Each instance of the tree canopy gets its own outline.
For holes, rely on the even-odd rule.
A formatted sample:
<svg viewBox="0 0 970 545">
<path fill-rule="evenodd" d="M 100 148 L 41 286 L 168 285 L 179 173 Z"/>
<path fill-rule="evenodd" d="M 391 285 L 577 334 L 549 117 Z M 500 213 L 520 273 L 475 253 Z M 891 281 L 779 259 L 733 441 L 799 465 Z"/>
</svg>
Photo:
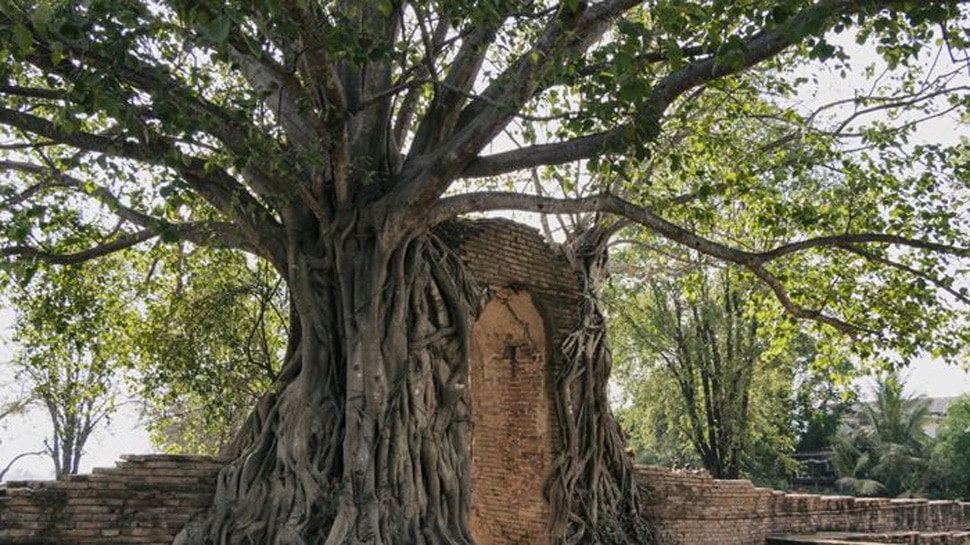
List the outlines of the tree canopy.
<svg viewBox="0 0 970 545">
<path fill-rule="evenodd" d="M 292 299 L 289 348 L 265 409 L 254 416 L 248 453 L 225 470 L 216 506 L 198 530 L 212 541 L 321 542 L 468 542 L 467 326 L 479 297 L 430 229 L 458 215 L 508 210 L 544 213 L 592 213 L 649 232 L 656 248 L 674 257 L 686 248 L 720 261 L 765 284 L 788 314 L 855 336 L 857 350 L 905 358 L 922 349 L 953 356 L 967 339 L 963 308 L 970 300 L 961 281 L 968 255 L 966 146 L 960 142 L 925 140 L 917 130 L 926 120 L 967 114 L 967 8 L 965 2 L 869 0 L 727 1 L 620 0 L 543 2 L 402 0 L 173 2 L 4 0 L 0 2 L 0 256 L 7 281 L 28 283 L 39 263 L 72 264 L 155 241 L 240 250 L 268 263 L 286 283 Z M 619 438 L 611 431 L 586 444 L 583 435 L 565 435 L 564 452 L 589 451 L 554 469 L 552 536 L 565 541 L 640 540 L 629 464 L 617 456 Z M 603 404 L 610 357 L 600 344 L 598 306 L 588 305 L 576 358 L 593 357 L 590 395 L 573 395 L 568 379 L 559 391 L 562 423 L 595 412 L 594 429 L 613 429 Z M 818 67 L 869 77 L 856 94 L 834 102 L 803 95 Z M 588 274 L 599 257 L 581 245 L 572 247 Z M 853 39 L 878 60 L 859 60 Z M 576 238 L 594 246 L 605 237 Z"/>
<path fill-rule="evenodd" d="M 906 347 L 934 345 L 952 314 L 935 302 L 939 296 L 966 303 L 966 287 L 953 283 L 954 260 L 967 255 L 959 218 L 966 209 L 964 146 L 911 140 L 920 120 L 965 111 L 966 100 L 961 51 L 965 43 L 961 2 L 757 2 L 749 4 L 640 2 L 531 4 L 520 10 L 498 3 L 352 2 L 303 6 L 280 2 L 231 4 L 102 2 L 8 2 L 3 7 L 3 85 L 5 263 L 75 262 L 156 238 L 247 250 L 286 270 L 283 240 L 290 212 L 324 219 L 353 202 L 380 201 L 389 209 L 426 211 L 408 223 L 430 225 L 461 213 L 507 209 L 553 212 L 588 211 L 620 215 L 666 239 L 738 265 L 768 284 L 790 313 Z M 797 106 L 806 77 L 790 67 L 821 61 L 845 71 L 885 70 L 866 92 L 839 102 Z M 550 165 L 542 195 L 554 195 L 570 169 L 584 168 L 598 180 L 594 194 L 574 200 L 516 192 L 461 190 L 458 180 L 493 179 Z M 751 238 L 726 240 L 691 220 L 716 219 L 721 205 L 740 200 L 753 211 Z M 874 47 L 882 63 L 852 59 L 832 31 Z M 347 173 L 353 184 L 331 182 Z"/>
</svg>

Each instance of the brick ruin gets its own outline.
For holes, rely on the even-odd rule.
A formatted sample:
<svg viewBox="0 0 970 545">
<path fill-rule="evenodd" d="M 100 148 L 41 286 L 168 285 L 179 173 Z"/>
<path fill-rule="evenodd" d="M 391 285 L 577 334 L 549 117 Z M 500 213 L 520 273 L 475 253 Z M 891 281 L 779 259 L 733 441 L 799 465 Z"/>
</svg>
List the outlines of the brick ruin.
<svg viewBox="0 0 970 545">
<path fill-rule="evenodd" d="M 149 455 L 129 455 L 113 468 L 96 468 L 92 474 L 72 476 L 63 481 L 9 481 L 0 491 L 0 544 L 34 545 L 51 544 L 101 545 L 106 544 L 171 544 L 175 535 L 195 513 L 209 506 L 214 496 L 217 475 L 226 460 L 195 456 Z"/>
<path fill-rule="evenodd" d="M 654 499 L 648 507 L 648 515 L 658 524 L 669 543 L 689 545 L 746 545 L 766 543 L 775 545 L 859 543 L 904 543 L 910 545 L 970 545 L 970 503 L 915 499 L 861 498 L 790 493 L 755 487 L 748 480 L 716 480 L 705 472 L 671 471 L 665 468 L 638 466 L 638 473 L 654 490 Z"/>
<path fill-rule="evenodd" d="M 489 290 L 489 299 L 472 331 L 470 384 L 474 418 L 472 446 L 472 505 L 469 526 L 477 545 L 549 544 L 545 528 L 549 510 L 541 492 L 560 443 L 551 394 L 562 361 L 558 347 L 574 325 L 579 294 L 576 280 L 560 252 L 546 244 L 534 229 L 506 220 L 459 221 L 441 228 L 439 235 L 462 255 L 472 276 Z M 791 494 L 756 488 L 747 481 L 718 481 L 708 476 L 640 466 L 639 473 L 654 490 L 647 514 L 672 544 L 733 545 L 764 543 L 770 537 L 774 543 L 821 543 L 820 538 L 794 536 L 822 531 L 867 533 L 874 543 L 970 544 L 970 537 L 954 531 L 970 530 L 970 504 L 916 500 L 859 499 Z M 169 544 L 188 519 L 212 502 L 216 476 L 225 460 L 193 456 L 127 456 L 115 467 L 57 482 L 11 482 L 0 488 L 0 544 Z M 916 535 L 913 531 L 945 533 Z"/>
</svg>

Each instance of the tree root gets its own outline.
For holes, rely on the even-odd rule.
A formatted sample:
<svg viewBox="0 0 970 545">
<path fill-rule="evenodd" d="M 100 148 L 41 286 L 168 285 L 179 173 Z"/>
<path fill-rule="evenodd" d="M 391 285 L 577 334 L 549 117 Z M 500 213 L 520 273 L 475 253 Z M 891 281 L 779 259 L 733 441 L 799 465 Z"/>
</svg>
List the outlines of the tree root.
<svg viewBox="0 0 970 545">
<path fill-rule="evenodd" d="M 643 512 L 642 505 L 649 492 L 635 477 L 632 460 L 626 451 L 622 433 L 609 407 L 607 387 L 612 361 L 606 340 L 605 321 L 598 296 L 600 279 L 605 275 L 607 231 L 597 226 L 583 232 L 564 247 L 570 262 L 584 283 L 578 326 L 562 345 L 565 361 L 557 381 L 555 400 L 564 448 L 544 489 L 553 513 L 548 530 L 558 544 L 646 544 L 659 542 L 658 534 Z"/>
</svg>

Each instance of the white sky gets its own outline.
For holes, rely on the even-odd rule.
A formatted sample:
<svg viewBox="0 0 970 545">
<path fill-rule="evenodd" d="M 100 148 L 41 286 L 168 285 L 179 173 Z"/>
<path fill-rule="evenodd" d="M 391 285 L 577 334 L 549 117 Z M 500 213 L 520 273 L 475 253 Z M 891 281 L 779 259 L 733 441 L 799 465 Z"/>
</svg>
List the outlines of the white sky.
<svg viewBox="0 0 970 545">
<path fill-rule="evenodd" d="M 81 467 L 81 472 L 89 472 L 92 467 L 112 466 L 121 454 L 153 452 L 146 433 L 139 423 L 135 405 L 126 405 L 121 408 L 110 422 L 95 433 L 89 442 Z M 907 388 L 912 392 L 933 397 L 948 397 L 970 392 L 970 372 L 926 358 L 915 362 L 908 370 Z M 43 449 L 43 439 L 50 433 L 50 426 L 43 411 L 37 408 L 23 417 L 12 417 L 0 424 L 0 469 L 18 453 Z M 840 78 L 830 66 L 815 66 L 807 70 L 820 76 L 820 83 L 815 96 L 805 97 L 807 101 L 817 104 L 840 97 L 851 96 L 853 81 Z M 5 391 L 0 390 L 0 401 L 9 399 L 18 387 L 14 382 L 9 364 L 14 348 L 9 339 L 9 327 L 12 317 L 8 310 L 0 309 L 0 388 L 9 385 L 13 389 Z M 21 460 L 5 478 L 10 479 L 44 479 L 53 477 L 53 469 L 49 458 L 39 456 Z M 953 140 L 965 132 L 965 127 L 955 119 L 939 119 L 921 132 L 920 137 L 929 140 Z M 850 53 L 858 53 L 859 49 L 853 46 Z M 853 68 L 861 68 L 862 64 L 854 64 Z"/>
</svg>

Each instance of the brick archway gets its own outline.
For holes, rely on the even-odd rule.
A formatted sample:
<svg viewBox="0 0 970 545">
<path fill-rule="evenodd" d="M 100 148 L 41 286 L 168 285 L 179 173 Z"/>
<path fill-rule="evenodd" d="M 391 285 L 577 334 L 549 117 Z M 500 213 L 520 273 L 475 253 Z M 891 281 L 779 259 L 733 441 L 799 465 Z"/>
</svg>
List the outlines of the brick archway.
<svg viewBox="0 0 970 545">
<path fill-rule="evenodd" d="M 550 543 L 545 529 L 549 518 L 548 506 L 542 495 L 542 487 L 553 462 L 553 447 L 550 417 L 551 413 L 546 384 L 548 353 L 548 342 L 542 318 L 527 291 L 502 290 L 487 304 L 472 330 L 470 372 L 472 407 L 472 504 L 469 524 L 472 535 L 477 545 L 535 544 Z"/>
</svg>

